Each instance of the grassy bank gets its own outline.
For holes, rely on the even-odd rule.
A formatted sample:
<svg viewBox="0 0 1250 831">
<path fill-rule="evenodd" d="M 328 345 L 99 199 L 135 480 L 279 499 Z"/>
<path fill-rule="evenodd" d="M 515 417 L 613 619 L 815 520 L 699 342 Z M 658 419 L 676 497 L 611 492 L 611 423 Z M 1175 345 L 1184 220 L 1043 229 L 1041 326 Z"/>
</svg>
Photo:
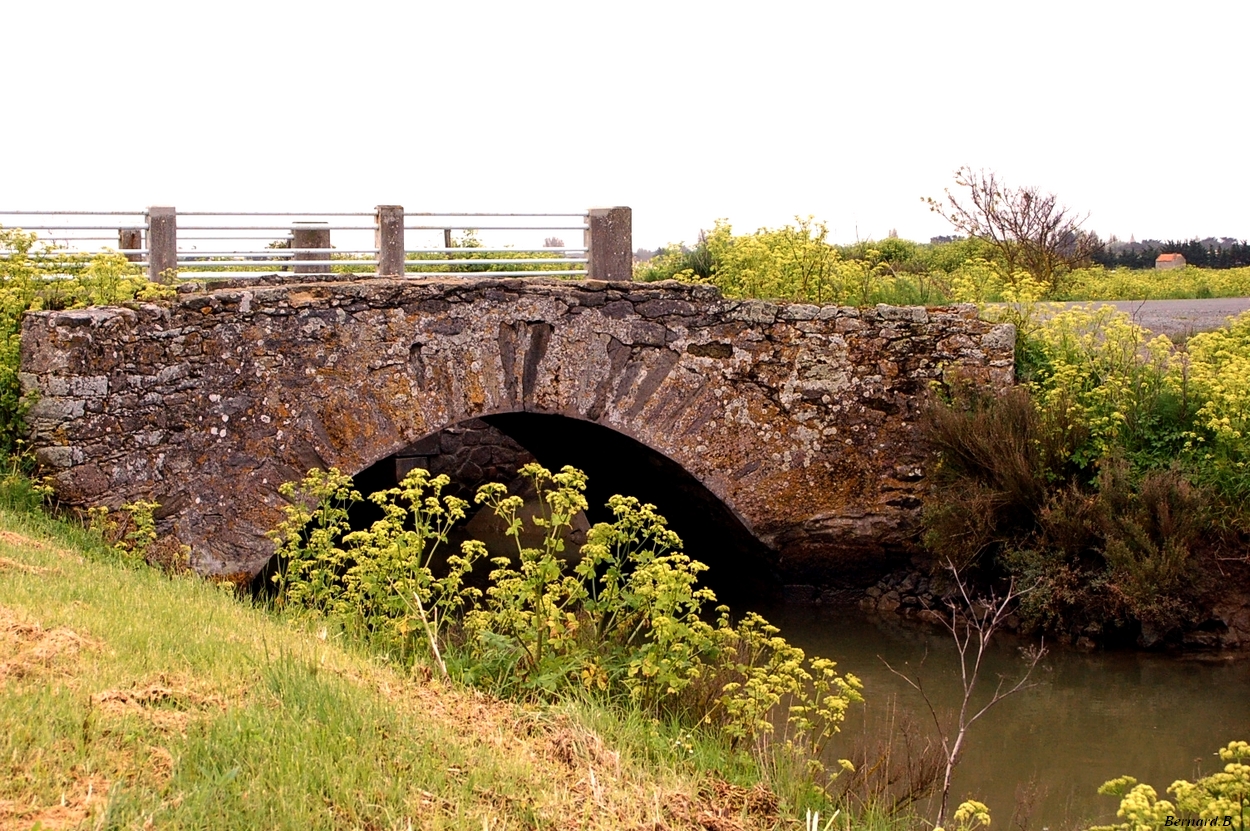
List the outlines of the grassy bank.
<svg viewBox="0 0 1250 831">
<path fill-rule="evenodd" d="M 339 643 L 323 629 L 279 620 L 206 582 L 108 561 L 112 554 L 87 532 L 37 516 L 0 510 L 0 788 L 0 828 L 62 827 L 261 828 L 772 828 L 781 824 L 774 796 L 762 789 L 749 789 L 697 772 L 702 745 L 681 751 L 693 761 L 681 762 L 663 725 L 630 722 L 590 703 L 528 709 L 430 679 L 427 673 L 404 674 Z"/>
</svg>

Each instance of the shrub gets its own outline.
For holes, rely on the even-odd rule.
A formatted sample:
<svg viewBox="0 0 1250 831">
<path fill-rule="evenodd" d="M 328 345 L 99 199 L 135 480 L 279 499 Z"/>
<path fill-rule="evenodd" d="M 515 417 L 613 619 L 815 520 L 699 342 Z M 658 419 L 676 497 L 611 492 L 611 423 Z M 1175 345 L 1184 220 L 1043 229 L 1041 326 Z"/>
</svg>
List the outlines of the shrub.
<svg viewBox="0 0 1250 831">
<path fill-rule="evenodd" d="M 427 639 L 437 644 L 440 613 L 454 612 L 477 591 L 461 585 L 481 547 L 470 547 L 462 556 L 449 558 L 449 572 L 436 579 L 431 568 L 435 551 L 446 543 L 448 529 L 465 515 L 465 500 L 440 494 L 449 481 L 446 475 L 434 477 L 417 468 L 396 487 L 371 494 L 369 499 L 380 507 L 383 516 L 367 530 L 352 532 L 348 510 L 363 498 L 346 475 L 333 468 L 328 471 L 311 470 L 300 484 L 284 483 L 279 491 L 290 500 L 283 520 L 271 533 L 282 568 L 272 577 L 278 587 L 277 606 L 308 609 L 329 616 L 354 635 L 395 652 L 398 657 L 410 659 Z"/>
<path fill-rule="evenodd" d="M 1196 336 L 1188 354 L 1174 350 L 1166 338 L 1150 338 L 1121 312 L 1077 308 L 1022 327 L 1022 385 L 997 398 L 955 387 L 929 414 L 924 427 L 941 460 L 933 481 L 938 494 L 925 514 L 926 544 L 942 560 L 981 565 L 983 578 L 1014 577 L 1018 584 L 1038 587 L 1022 599 L 1021 612 L 1026 624 L 1043 629 L 1108 633 L 1141 625 L 1163 634 L 1201 623 L 1200 607 L 1215 587 L 1215 556 L 1246 523 L 1244 496 L 1250 494 L 1243 414 L 1250 405 L 1250 390 L 1240 376 L 1250 369 L 1250 318 L 1207 336 Z"/>
<path fill-rule="evenodd" d="M 636 269 L 637 280 L 675 279 L 716 285 L 726 297 L 783 300 L 793 302 L 869 305 L 878 303 L 929 304 L 945 301 L 950 295 L 942 273 L 906 267 L 910 243 L 893 239 L 846 248 L 847 257 L 827 241 L 827 227 L 809 217 L 778 229 L 762 228 L 751 234 L 735 235 L 729 222 L 718 220 L 712 231 L 701 234 L 700 243 L 693 249 L 672 245 Z"/>
<path fill-rule="evenodd" d="M 1175 470 L 1151 471 L 1134 488 L 1126 481 L 1130 474 L 1127 464 L 1117 460 L 1102 466 L 1099 487 L 1107 577 L 1108 587 L 1122 599 L 1127 611 L 1140 621 L 1171 628 L 1193 619 L 1200 593 L 1202 568 L 1197 562 L 1209 515 L 1206 495 Z"/>
<path fill-rule="evenodd" d="M 949 399 L 929 407 L 923 425 L 925 434 L 941 459 L 932 479 L 940 492 L 960 492 L 960 499 L 934 499 L 925 515 L 927 546 L 938 554 L 941 561 L 952 560 L 961 570 L 973 564 L 983 552 L 1035 532 L 1055 484 L 1073 476 L 1072 445 L 1083 440 L 1084 432 L 1064 419 L 1047 419 L 1037 408 L 1027 389 L 1016 387 L 997 397 L 969 387 L 955 386 Z"/>
</svg>

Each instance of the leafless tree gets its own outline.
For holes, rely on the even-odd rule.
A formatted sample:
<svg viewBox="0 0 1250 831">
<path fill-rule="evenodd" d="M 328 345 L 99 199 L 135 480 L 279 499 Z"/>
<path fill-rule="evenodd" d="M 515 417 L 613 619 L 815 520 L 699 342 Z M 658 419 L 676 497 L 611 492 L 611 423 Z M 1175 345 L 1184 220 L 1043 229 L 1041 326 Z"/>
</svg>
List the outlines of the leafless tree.
<svg viewBox="0 0 1250 831">
<path fill-rule="evenodd" d="M 923 679 L 919 674 L 905 675 L 883 660 L 888 669 L 920 693 L 935 724 L 945 757 L 939 806 L 935 826 L 943 826 L 945 822 L 953 773 L 960 759 L 969 728 L 1000 701 L 1022 690 L 1035 686 L 1028 681 L 1045 652 L 1044 646 L 1040 645 L 1025 651 L 1027 666 L 1018 679 L 1010 685 L 1005 677 L 1000 676 L 990 700 L 978 709 L 972 709 L 971 701 L 989 644 L 993 636 L 1001 627 L 1017 599 L 1031 589 L 1018 590 L 1012 581 L 1001 598 L 992 593 L 987 597 L 973 600 L 963 579 L 952 561 L 948 560 L 947 564 L 957 588 L 960 603 L 953 599 L 947 602 L 950 618 L 943 617 L 942 622 L 953 637 L 959 656 L 963 695 L 956 717 L 951 721 L 943 721 L 924 687 Z"/>
<path fill-rule="evenodd" d="M 544 239 L 544 248 L 564 248 L 565 246 L 563 239 L 554 236 L 552 237 L 548 237 Z"/>
<path fill-rule="evenodd" d="M 955 172 L 955 183 L 967 192 L 959 197 L 946 188 L 944 200 L 925 199 L 931 210 L 945 218 L 962 233 L 988 242 L 998 251 L 1009 276 L 1019 270 L 1026 271 L 1050 293 L 1060 290 L 1063 275 L 1072 269 L 1088 264 L 1102 244 L 1097 235 L 1082 228 L 1089 215 L 1078 215 L 1059 203 L 1055 194 L 1042 192 L 1036 187 L 1007 187 L 993 171 L 975 170 L 965 166 Z"/>
</svg>

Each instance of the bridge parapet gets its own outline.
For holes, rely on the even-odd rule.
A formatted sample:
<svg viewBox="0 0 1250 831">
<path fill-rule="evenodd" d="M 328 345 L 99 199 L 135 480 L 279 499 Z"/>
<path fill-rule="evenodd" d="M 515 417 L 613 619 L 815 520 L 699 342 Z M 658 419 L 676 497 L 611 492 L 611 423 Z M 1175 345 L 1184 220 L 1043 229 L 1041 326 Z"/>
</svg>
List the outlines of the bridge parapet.
<svg viewBox="0 0 1250 831">
<path fill-rule="evenodd" d="M 22 381 L 25 392 L 39 396 L 28 416 L 36 455 L 69 505 L 119 504 L 144 497 L 160 502 L 159 524 L 191 546 L 193 566 L 206 574 L 255 574 L 273 553 L 265 533 L 281 515 L 280 484 L 319 466 L 358 472 L 451 425 L 496 413 L 546 413 L 590 421 L 627 435 L 678 463 L 717 496 L 777 557 L 777 567 L 792 581 L 812 581 L 913 545 L 929 456 L 914 429 L 932 384 L 957 373 L 993 389 L 1013 383 L 1014 329 L 978 319 L 974 307 L 863 309 L 726 300 L 712 287 L 686 284 L 523 279 L 302 281 L 287 279 L 193 287 L 165 304 L 29 314 L 23 324 Z"/>
</svg>

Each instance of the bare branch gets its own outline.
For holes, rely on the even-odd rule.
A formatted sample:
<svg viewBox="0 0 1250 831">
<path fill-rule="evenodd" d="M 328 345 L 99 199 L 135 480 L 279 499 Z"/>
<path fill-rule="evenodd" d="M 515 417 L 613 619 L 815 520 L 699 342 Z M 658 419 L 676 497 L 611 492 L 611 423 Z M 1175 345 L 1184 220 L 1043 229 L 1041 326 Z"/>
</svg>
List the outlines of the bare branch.
<svg viewBox="0 0 1250 831">
<path fill-rule="evenodd" d="M 988 702 L 970 715 L 970 702 L 983 665 L 983 661 L 994 634 L 1001 626 L 1016 600 L 1032 589 L 1018 590 L 1012 580 L 1002 599 L 993 594 L 981 601 L 974 601 L 965 582 L 954 563 L 948 559 L 947 564 L 966 612 L 961 614 L 960 607 L 953 601 L 946 602 L 951 614 L 948 622 L 944 617 L 942 623 L 952 635 L 959 657 L 963 697 L 953 723 L 945 725 L 924 688 L 920 674 L 908 675 L 895 669 L 885 660 L 881 659 L 888 669 L 920 693 L 934 721 L 946 759 L 940 803 L 935 825 L 942 826 L 945 821 L 954 769 L 958 764 L 969 728 L 1000 701 L 1035 685 L 1028 683 L 1032 673 L 1045 653 L 1044 645 L 1029 651 L 1030 664 L 1010 688 L 1004 689 L 1007 680 L 1001 676 Z"/>
<path fill-rule="evenodd" d="M 1081 229 L 1089 214 L 1079 215 L 1061 205 L 1054 194 L 1043 193 L 1035 187 L 1010 188 L 1001 183 L 993 171 L 975 171 L 965 165 L 955 172 L 955 183 L 966 190 L 967 205 L 947 189 L 944 202 L 925 198 L 929 207 L 966 235 L 989 243 L 1000 256 L 1008 280 L 1018 270 L 1026 271 L 1052 294 L 1060 289 L 1063 276 L 1072 269 L 1088 264 L 1102 244 L 1096 235 Z"/>
</svg>

